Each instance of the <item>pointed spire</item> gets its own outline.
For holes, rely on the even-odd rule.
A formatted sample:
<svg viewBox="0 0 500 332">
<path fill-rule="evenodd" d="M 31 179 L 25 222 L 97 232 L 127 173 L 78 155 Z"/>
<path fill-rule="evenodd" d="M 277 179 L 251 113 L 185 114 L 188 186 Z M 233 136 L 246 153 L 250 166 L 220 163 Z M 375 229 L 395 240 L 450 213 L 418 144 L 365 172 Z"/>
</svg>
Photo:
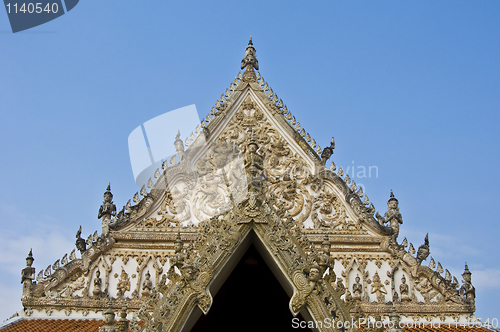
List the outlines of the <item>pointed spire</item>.
<svg viewBox="0 0 500 332">
<path fill-rule="evenodd" d="M 393 201 L 399 202 L 398 201 L 395 197 L 392 188 L 391 190 L 390 197 L 388 201 L 388 202 Z"/>
<path fill-rule="evenodd" d="M 35 261 L 34 260 L 32 252 L 32 248 L 31 248 L 29 253 L 26 259 L 27 260 Z"/>
<path fill-rule="evenodd" d="M 129 331 L 129 322 L 127 319 L 127 303 L 126 298 L 125 300 L 120 313 L 120 318 L 118 322 L 119 330 L 119 332 L 125 332 Z"/>
<path fill-rule="evenodd" d="M 254 69 L 259 70 L 259 66 L 258 61 L 255 55 L 256 51 L 253 45 L 252 37 L 251 36 L 248 45 L 245 50 L 245 56 L 241 62 L 241 69 L 245 69 L 243 76 L 243 80 L 253 82 L 257 81 L 257 78 Z"/>
<path fill-rule="evenodd" d="M 462 276 L 466 275 L 470 275 L 472 274 L 469 269 L 467 264 L 465 261 L 465 265 L 464 274 L 463 272 Z"/>
</svg>

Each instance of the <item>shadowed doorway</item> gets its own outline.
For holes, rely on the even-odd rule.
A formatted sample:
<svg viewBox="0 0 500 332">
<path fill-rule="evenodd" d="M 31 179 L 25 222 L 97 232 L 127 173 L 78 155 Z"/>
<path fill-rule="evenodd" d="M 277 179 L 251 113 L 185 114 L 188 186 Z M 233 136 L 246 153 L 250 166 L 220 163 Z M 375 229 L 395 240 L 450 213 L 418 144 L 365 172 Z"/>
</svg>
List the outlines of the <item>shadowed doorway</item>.
<svg viewBox="0 0 500 332">
<path fill-rule="evenodd" d="M 192 328 L 190 332 L 219 331 L 217 332 L 234 331 L 244 332 L 249 331 L 312 331 L 308 329 L 292 328 L 292 322 L 293 316 L 289 309 L 289 297 L 254 246 L 252 244 L 229 276 L 216 295 L 211 308 L 207 315 L 202 315 Z M 300 313 L 297 317 L 302 321 Z"/>
</svg>

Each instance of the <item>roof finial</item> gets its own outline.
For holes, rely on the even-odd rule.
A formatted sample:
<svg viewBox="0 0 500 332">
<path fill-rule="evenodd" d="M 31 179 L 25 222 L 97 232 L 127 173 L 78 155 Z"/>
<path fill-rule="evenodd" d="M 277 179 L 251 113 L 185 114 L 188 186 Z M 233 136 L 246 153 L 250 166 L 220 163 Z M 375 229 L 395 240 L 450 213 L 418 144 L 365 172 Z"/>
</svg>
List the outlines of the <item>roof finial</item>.
<svg viewBox="0 0 500 332">
<path fill-rule="evenodd" d="M 245 56 L 241 62 L 241 69 L 245 69 L 243 76 L 243 80 L 249 82 L 254 82 L 257 80 L 256 75 L 254 69 L 259 70 L 259 65 L 255 55 L 256 51 L 253 45 L 252 37 L 250 37 L 248 44 L 245 50 Z"/>
<path fill-rule="evenodd" d="M 335 149 L 335 141 L 333 137 L 332 137 L 330 146 L 325 147 L 322 152 L 321 155 L 322 165 L 325 166 L 328 159 L 330 158 L 333 153 L 333 149 Z"/>
<path fill-rule="evenodd" d="M 114 327 L 115 320 L 114 322 L 115 315 L 114 311 L 112 309 L 112 302 L 111 297 L 108 303 L 108 308 L 105 312 L 104 310 L 103 316 L 105 317 L 105 326 L 99 328 L 99 331 L 104 331 L 102 332 L 108 331 L 112 331 L 112 327 Z"/>
<path fill-rule="evenodd" d="M 392 311 L 389 315 L 389 318 L 390 324 L 388 329 L 386 329 L 386 332 L 403 332 L 403 329 L 401 329 L 400 321 L 400 317 L 397 312 L 393 300 L 392 307 Z"/>
</svg>

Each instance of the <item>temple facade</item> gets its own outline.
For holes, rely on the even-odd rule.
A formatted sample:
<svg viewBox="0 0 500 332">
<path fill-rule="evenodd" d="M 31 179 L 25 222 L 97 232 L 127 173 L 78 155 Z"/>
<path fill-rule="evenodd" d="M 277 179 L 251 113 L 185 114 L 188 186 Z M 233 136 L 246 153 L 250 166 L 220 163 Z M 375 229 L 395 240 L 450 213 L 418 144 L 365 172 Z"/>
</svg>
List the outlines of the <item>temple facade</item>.
<svg viewBox="0 0 500 332">
<path fill-rule="evenodd" d="M 355 320 L 451 323 L 474 321 L 475 293 L 467 263 L 460 281 L 430 255 L 431 247 L 427 236 L 416 246 L 398 236 L 404 221 L 395 194 L 388 193 L 387 207 L 378 212 L 362 189 L 330 159 L 336 146 L 333 138 L 322 148 L 303 127 L 260 74 L 255 48 L 250 40 L 241 63 L 242 70 L 223 93 L 204 120 L 182 141 L 179 134 L 174 143 L 178 155 L 165 161 L 152 178 L 118 212 L 109 184 L 98 212 L 103 230 L 82 238 L 84 226 L 76 233 L 76 248 L 47 268 L 36 271 L 33 264 L 36 253 L 30 251 L 21 274 L 23 311 L 19 313 L 20 320 L 62 319 L 109 320 L 100 331 L 198 331 L 217 310 L 231 310 L 230 306 L 258 305 L 253 312 L 258 317 L 259 305 L 271 300 L 264 295 L 279 287 L 265 287 L 275 278 L 286 298 L 275 306 L 283 307 L 290 315 L 282 331 L 291 326 L 294 316 L 303 321 L 350 321 Z M 223 293 L 224 285 L 230 283 L 232 273 L 240 268 L 249 270 L 260 263 L 270 274 L 242 273 L 234 283 L 236 291 Z M 254 294 L 240 295 L 241 302 L 229 304 L 228 296 L 249 285 L 255 286 Z M 329 331 L 338 329 L 326 326 L 313 326 L 312 330 Z M 116 327 L 113 312 L 123 314 Z"/>
</svg>

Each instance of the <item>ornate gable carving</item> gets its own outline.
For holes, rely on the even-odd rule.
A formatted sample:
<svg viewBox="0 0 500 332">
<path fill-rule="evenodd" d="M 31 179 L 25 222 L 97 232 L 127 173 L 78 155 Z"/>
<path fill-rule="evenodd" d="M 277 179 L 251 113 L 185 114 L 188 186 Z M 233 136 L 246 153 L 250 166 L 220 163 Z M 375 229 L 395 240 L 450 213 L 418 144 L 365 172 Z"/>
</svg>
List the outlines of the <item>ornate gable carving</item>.
<svg viewBox="0 0 500 332">
<path fill-rule="evenodd" d="M 467 266 L 462 285 L 438 264 L 431 258 L 429 266 L 422 266 L 430 252 L 428 237 L 417 250 L 405 240 L 398 242 L 399 228 L 403 221 L 396 197 L 391 193 L 386 214 L 380 215 L 361 188 L 332 163 L 328 169 L 324 166 L 336 147 L 333 139 L 323 151 L 259 74 L 253 45 L 249 45 L 242 65 L 246 72 L 238 75 L 199 126 L 182 142 L 179 132 L 174 143 L 179 156 L 165 162 L 146 186 L 137 192 L 118 213 L 108 185 L 99 214 L 102 219 L 102 235 L 96 232 L 85 240 L 78 231 L 76 244 L 82 258 L 76 258 L 75 250 L 39 273 L 34 281 L 33 255 L 28 255 L 26 268 L 22 270 L 23 302 L 27 316 L 34 312 L 96 315 L 105 308 L 108 298 L 114 298 L 114 307 L 118 308 L 127 302 L 128 308 L 146 321 L 148 330 L 178 331 L 192 308 L 197 306 L 206 314 L 213 301 L 210 289 L 237 251 L 252 242 L 271 255 L 272 263 L 291 290 L 290 310 L 295 314 L 305 307 L 316 320 L 333 317 L 347 320 L 351 317 L 389 315 L 393 307 L 408 319 L 464 319 L 473 315 L 475 293 Z"/>
</svg>

